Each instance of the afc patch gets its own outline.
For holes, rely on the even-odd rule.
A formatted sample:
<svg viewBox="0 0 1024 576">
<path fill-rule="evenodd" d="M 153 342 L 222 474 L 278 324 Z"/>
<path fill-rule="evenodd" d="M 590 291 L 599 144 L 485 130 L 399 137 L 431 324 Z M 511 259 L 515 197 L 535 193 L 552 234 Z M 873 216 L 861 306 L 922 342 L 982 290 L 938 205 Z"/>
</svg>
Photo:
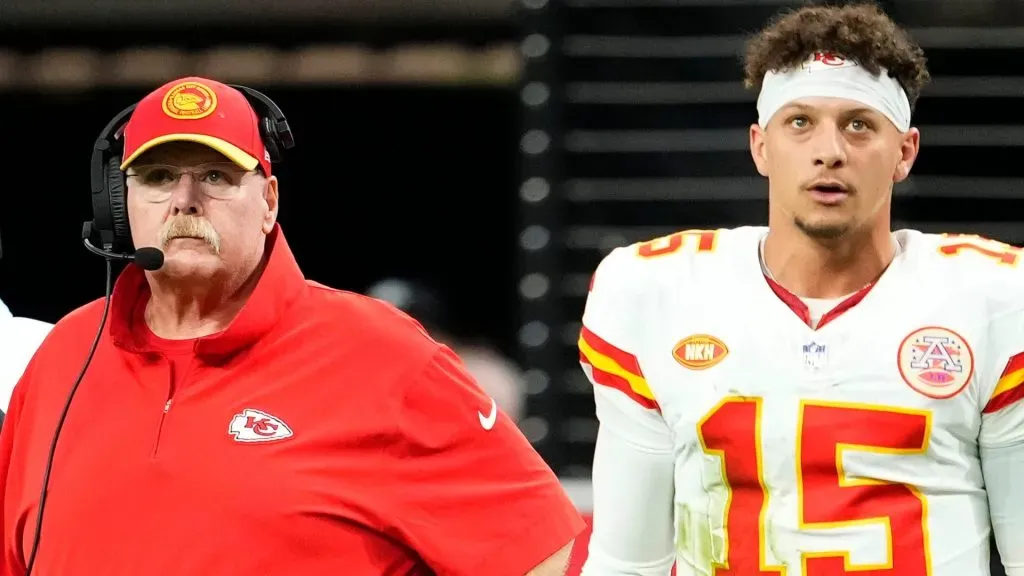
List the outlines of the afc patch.
<svg viewBox="0 0 1024 576">
<path fill-rule="evenodd" d="M 898 348 L 897 363 L 902 378 L 912 389 L 929 398 L 940 399 L 952 398 L 961 392 L 968 384 L 973 376 L 974 364 L 973 352 L 965 339 L 957 333 L 949 329 L 935 326 L 930 326 L 917 329 L 905 337 Z"/>
</svg>

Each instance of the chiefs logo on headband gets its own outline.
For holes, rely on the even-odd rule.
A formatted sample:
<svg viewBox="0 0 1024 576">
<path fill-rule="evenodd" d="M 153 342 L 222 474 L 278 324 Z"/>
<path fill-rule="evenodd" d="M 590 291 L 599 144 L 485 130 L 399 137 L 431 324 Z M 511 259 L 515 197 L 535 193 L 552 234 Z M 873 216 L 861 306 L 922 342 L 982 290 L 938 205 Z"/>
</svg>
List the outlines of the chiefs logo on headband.
<svg viewBox="0 0 1024 576">
<path fill-rule="evenodd" d="M 831 52 L 815 52 L 801 67 L 809 72 L 826 69 L 833 69 L 849 67 L 856 67 L 857 63 L 853 60 L 848 60 L 839 54 Z"/>
<path fill-rule="evenodd" d="M 184 82 L 171 87 L 164 97 L 162 106 L 164 113 L 173 118 L 185 120 L 194 120 L 204 118 L 213 113 L 217 106 L 217 98 L 215 92 L 210 88 L 198 82 Z"/>
</svg>

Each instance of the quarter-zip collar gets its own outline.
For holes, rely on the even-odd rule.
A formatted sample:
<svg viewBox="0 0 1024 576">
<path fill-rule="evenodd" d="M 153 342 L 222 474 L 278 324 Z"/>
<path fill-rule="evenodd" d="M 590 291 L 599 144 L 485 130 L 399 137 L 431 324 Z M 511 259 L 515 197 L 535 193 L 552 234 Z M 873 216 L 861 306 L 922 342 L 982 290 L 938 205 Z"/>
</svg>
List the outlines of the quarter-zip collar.
<svg viewBox="0 0 1024 576">
<path fill-rule="evenodd" d="M 216 334 L 196 339 L 195 352 L 205 363 L 216 364 L 227 361 L 235 354 L 249 347 L 273 328 L 288 308 L 301 294 L 306 286 L 305 279 L 284 237 L 278 223 L 267 237 L 268 262 L 252 293 L 235 318 L 226 329 Z M 122 273 L 115 284 L 112 296 L 109 332 L 114 345 L 130 353 L 147 354 L 155 352 L 148 344 L 140 327 L 133 324 L 136 308 L 150 298 L 150 289 L 145 274 L 141 268 L 131 263 Z"/>
</svg>

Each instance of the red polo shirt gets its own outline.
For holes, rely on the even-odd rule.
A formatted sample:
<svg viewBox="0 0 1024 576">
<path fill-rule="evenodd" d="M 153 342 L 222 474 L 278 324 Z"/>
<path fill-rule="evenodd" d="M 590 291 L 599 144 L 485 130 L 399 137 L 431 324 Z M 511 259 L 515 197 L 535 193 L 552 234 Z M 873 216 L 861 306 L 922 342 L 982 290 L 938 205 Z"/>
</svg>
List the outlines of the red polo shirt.
<svg viewBox="0 0 1024 576">
<path fill-rule="evenodd" d="M 161 341 L 149 332 L 139 314 L 150 295 L 142 271 L 128 266 L 115 285 L 109 324 L 67 417 L 56 453 L 34 575 L 179 576 L 186 574 L 323 576 L 442 575 L 521 576 L 570 541 L 584 525 L 553 474 L 512 423 L 501 413 L 491 426 L 491 404 L 452 353 L 426 336 L 416 323 L 382 302 L 305 281 L 279 229 L 269 237 L 270 260 L 251 297 L 227 331 L 187 343 Z M 33 537 L 41 481 L 52 434 L 68 392 L 86 356 L 102 312 L 102 300 L 72 312 L 54 327 L 16 388 L 0 439 L 0 492 L 3 496 L 2 575 L 23 576 Z"/>
</svg>

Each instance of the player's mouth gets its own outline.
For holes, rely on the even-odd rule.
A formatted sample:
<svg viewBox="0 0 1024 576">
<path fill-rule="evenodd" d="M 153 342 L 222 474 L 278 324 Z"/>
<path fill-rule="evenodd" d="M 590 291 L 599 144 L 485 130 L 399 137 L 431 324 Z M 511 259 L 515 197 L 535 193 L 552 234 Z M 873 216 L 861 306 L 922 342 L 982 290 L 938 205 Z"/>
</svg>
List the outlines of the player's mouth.
<svg viewBox="0 0 1024 576">
<path fill-rule="evenodd" d="M 821 204 L 830 205 L 836 205 L 842 203 L 850 194 L 850 190 L 843 182 L 836 180 L 819 180 L 814 182 L 807 188 L 813 199 Z"/>
</svg>

